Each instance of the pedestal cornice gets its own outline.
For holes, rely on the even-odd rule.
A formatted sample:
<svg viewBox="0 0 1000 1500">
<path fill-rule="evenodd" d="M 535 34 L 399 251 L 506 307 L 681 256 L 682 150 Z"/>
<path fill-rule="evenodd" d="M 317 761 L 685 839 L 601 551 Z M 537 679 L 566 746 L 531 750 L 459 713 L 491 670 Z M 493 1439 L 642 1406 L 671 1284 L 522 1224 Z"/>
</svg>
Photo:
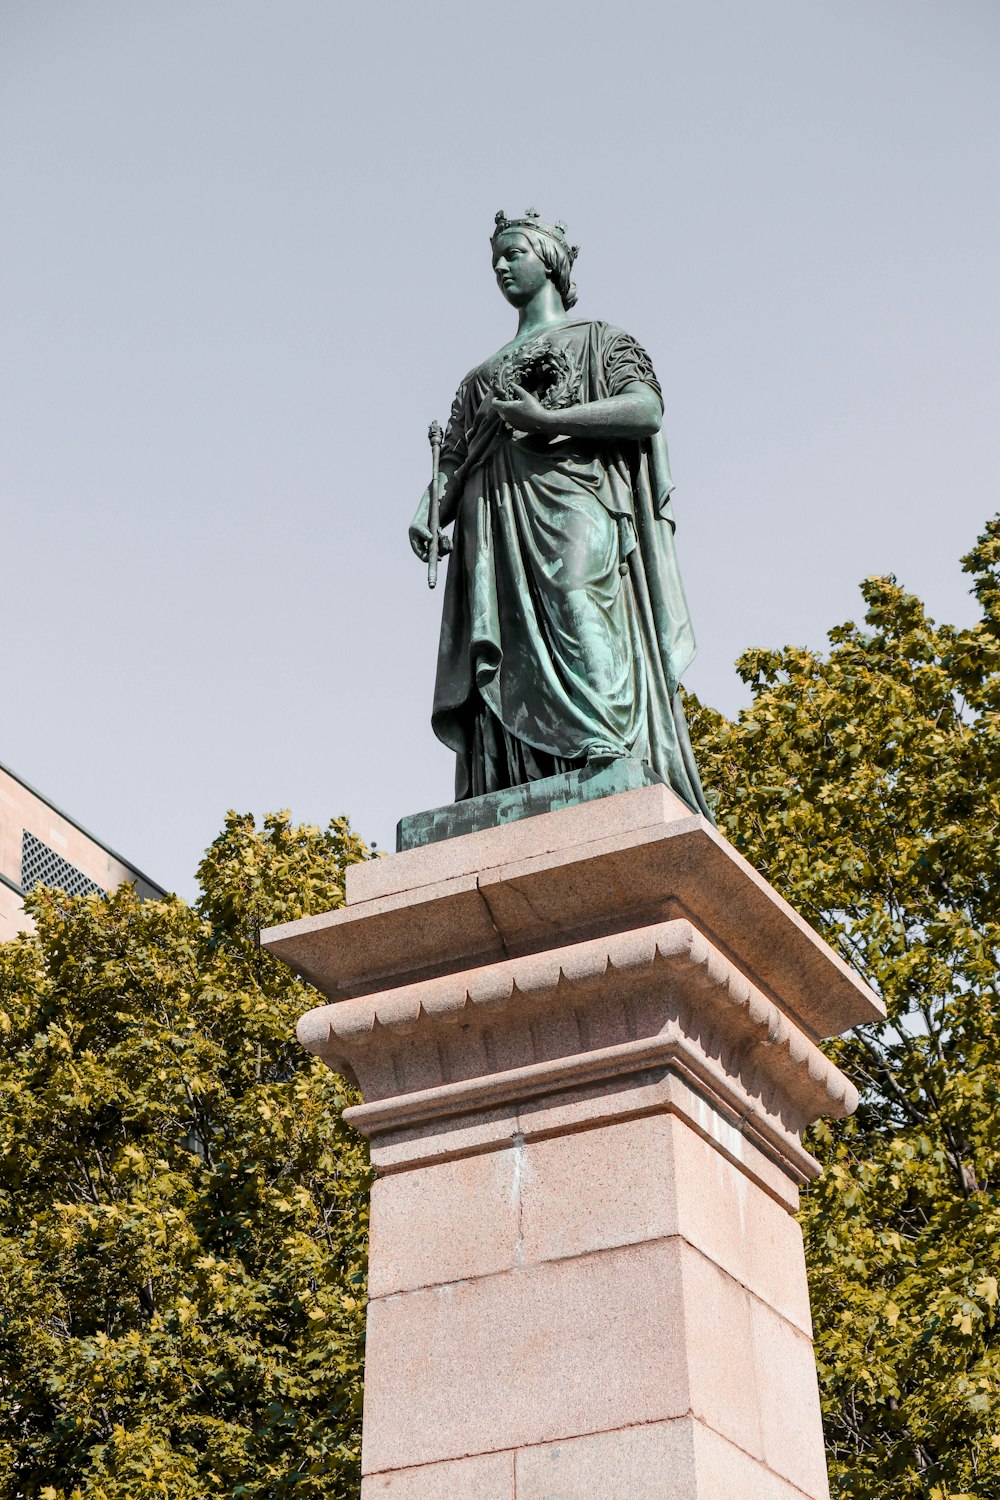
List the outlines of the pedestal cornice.
<svg viewBox="0 0 1000 1500">
<path fill-rule="evenodd" d="M 665 1110 L 682 1113 L 698 1130 L 701 1106 L 709 1105 L 716 1145 L 737 1157 L 727 1131 L 750 1144 L 762 1179 L 767 1159 L 796 1187 L 817 1171 L 799 1137 L 820 1115 L 843 1116 L 855 1108 L 858 1093 L 816 1046 L 817 1039 L 882 1014 L 877 1000 L 858 977 L 704 819 L 694 816 L 665 786 L 651 786 L 351 868 L 346 909 L 269 930 L 263 944 L 319 987 L 330 1000 L 302 1017 L 297 1034 L 305 1047 L 358 1083 L 366 1100 L 346 1117 L 373 1140 L 373 1159 L 380 1172 L 493 1148 L 527 1133 L 523 1112 L 529 1101 L 574 1100 L 571 1129 L 611 1118 Z M 530 1130 L 556 1128 L 536 1106 Z"/>
<path fill-rule="evenodd" d="M 797 1138 L 806 1125 L 822 1115 L 843 1116 L 856 1107 L 857 1092 L 811 1040 L 686 919 L 676 919 L 320 1007 L 304 1015 L 297 1030 L 301 1044 L 359 1084 L 367 1102 L 347 1112 L 346 1119 L 367 1135 L 402 1129 L 551 1093 L 638 1075 L 677 1075 L 700 1092 L 709 1091 L 716 1106 L 769 1155 L 778 1153 L 801 1181 L 815 1173 L 814 1163 Z"/>
</svg>

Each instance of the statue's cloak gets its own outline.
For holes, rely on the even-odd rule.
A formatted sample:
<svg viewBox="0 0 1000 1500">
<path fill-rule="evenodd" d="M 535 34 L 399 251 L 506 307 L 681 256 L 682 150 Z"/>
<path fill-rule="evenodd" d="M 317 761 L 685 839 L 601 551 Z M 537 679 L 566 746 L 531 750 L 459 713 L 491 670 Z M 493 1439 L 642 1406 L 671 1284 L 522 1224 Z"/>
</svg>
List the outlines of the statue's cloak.
<svg viewBox="0 0 1000 1500">
<path fill-rule="evenodd" d="M 432 722 L 436 735 L 456 752 L 457 800 L 619 755 L 648 763 L 692 808 L 707 813 L 677 689 L 696 647 L 674 548 L 669 462 L 662 432 L 649 439 L 600 441 L 513 434 L 499 421 L 488 399 L 506 372 L 502 353 L 473 370 L 458 389 L 442 452 L 459 466 L 452 486 L 458 494 L 453 552 L 449 558 Z M 515 353 L 522 360 L 542 345 L 562 371 L 563 405 L 601 400 L 640 382 L 661 394 L 648 355 L 627 333 L 602 322 L 574 321 L 557 327 Z"/>
</svg>

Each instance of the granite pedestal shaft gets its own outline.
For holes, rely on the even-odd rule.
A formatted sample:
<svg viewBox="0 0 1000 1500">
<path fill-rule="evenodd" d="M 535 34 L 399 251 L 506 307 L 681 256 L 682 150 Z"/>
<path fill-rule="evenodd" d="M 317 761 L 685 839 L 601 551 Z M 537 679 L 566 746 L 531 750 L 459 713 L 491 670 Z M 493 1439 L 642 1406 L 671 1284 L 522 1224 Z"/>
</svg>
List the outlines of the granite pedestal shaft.
<svg viewBox="0 0 1000 1500">
<path fill-rule="evenodd" d="M 857 1095 L 816 1042 L 881 1013 L 876 997 L 714 829 L 663 786 L 649 786 L 350 868 L 345 909 L 270 930 L 264 945 L 317 985 L 328 1001 L 301 1019 L 302 1044 L 359 1084 L 365 1101 L 346 1117 L 369 1137 L 378 1180 L 373 1188 L 362 1500 L 822 1500 L 828 1495 L 801 1235 L 795 1219 L 799 1188 L 818 1170 L 800 1137 L 813 1119 L 850 1113 Z"/>
</svg>

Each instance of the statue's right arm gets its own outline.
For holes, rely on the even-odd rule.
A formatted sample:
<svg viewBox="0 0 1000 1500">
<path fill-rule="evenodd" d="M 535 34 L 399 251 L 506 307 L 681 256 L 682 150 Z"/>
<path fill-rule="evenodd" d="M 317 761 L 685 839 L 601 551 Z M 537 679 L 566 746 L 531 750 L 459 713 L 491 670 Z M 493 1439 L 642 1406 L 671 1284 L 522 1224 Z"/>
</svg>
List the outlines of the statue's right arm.
<svg viewBox="0 0 1000 1500">
<path fill-rule="evenodd" d="M 454 520 L 458 497 L 450 483 L 459 465 L 457 458 L 442 456 L 438 478 L 438 492 L 440 505 L 439 520 L 439 555 L 446 555 L 452 548 L 451 539 L 444 534 L 442 528 Z M 426 562 L 431 536 L 429 521 L 430 499 L 429 485 L 422 496 L 409 529 L 409 539 L 412 550 L 422 562 Z"/>
<path fill-rule="evenodd" d="M 469 394 L 476 374 L 473 370 L 462 382 L 454 398 L 445 432 L 439 464 L 439 555 L 443 556 L 452 550 L 452 540 L 443 534 L 442 528 L 451 524 L 455 518 L 464 482 L 463 473 L 468 471 L 469 439 L 489 414 L 490 402 Z M 420 561 L 426 562 L 431 535 L 429 525 L 430 487 L 424 491 L 409 530 L 410 545 Z"/>
</svg>

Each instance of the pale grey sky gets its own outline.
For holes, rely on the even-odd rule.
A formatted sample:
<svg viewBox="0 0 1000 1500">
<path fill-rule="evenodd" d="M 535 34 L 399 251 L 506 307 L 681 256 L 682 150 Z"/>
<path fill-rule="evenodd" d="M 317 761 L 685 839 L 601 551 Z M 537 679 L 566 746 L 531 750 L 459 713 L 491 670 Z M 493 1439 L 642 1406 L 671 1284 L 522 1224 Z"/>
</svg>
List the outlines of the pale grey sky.
<svg viewBox="0 0 1000 1500">
<path fill-rule="evenodd" d="M 428 726 L 440 601 L 406 543 L 406 527 L 427 476 L 427 422 L 444 416 L 461 375 L 510 336 L 512 316 L 490 278 L 488 237 L 497 207 L 564 218 L 578 244 L 579 313 L 623 324 L 649 347 L 665 391 L 681 558 L 701 648 L 688 685 L 729 713 L 745 701 L 732 661 L 749 644 L 821 644 L 830 625 L 859 614 L 858 580 L 892 570 L 943 618 L 973 617 L 958 559 L 999 504 L 997 453 L 1000 207 L 1000 9 L 994 0 L 544 0 L 342 3 L 338 0 L 0 0 L 0 302 L 0 477 L 4 684 L 0 758 L 161 882 L 190 894 L 194 867 L 229 806 L 317 821 L 347 810 L 362 834 L 390 847 L 397 817 L 449 799 L 453 766 Z"/>
</svg>

